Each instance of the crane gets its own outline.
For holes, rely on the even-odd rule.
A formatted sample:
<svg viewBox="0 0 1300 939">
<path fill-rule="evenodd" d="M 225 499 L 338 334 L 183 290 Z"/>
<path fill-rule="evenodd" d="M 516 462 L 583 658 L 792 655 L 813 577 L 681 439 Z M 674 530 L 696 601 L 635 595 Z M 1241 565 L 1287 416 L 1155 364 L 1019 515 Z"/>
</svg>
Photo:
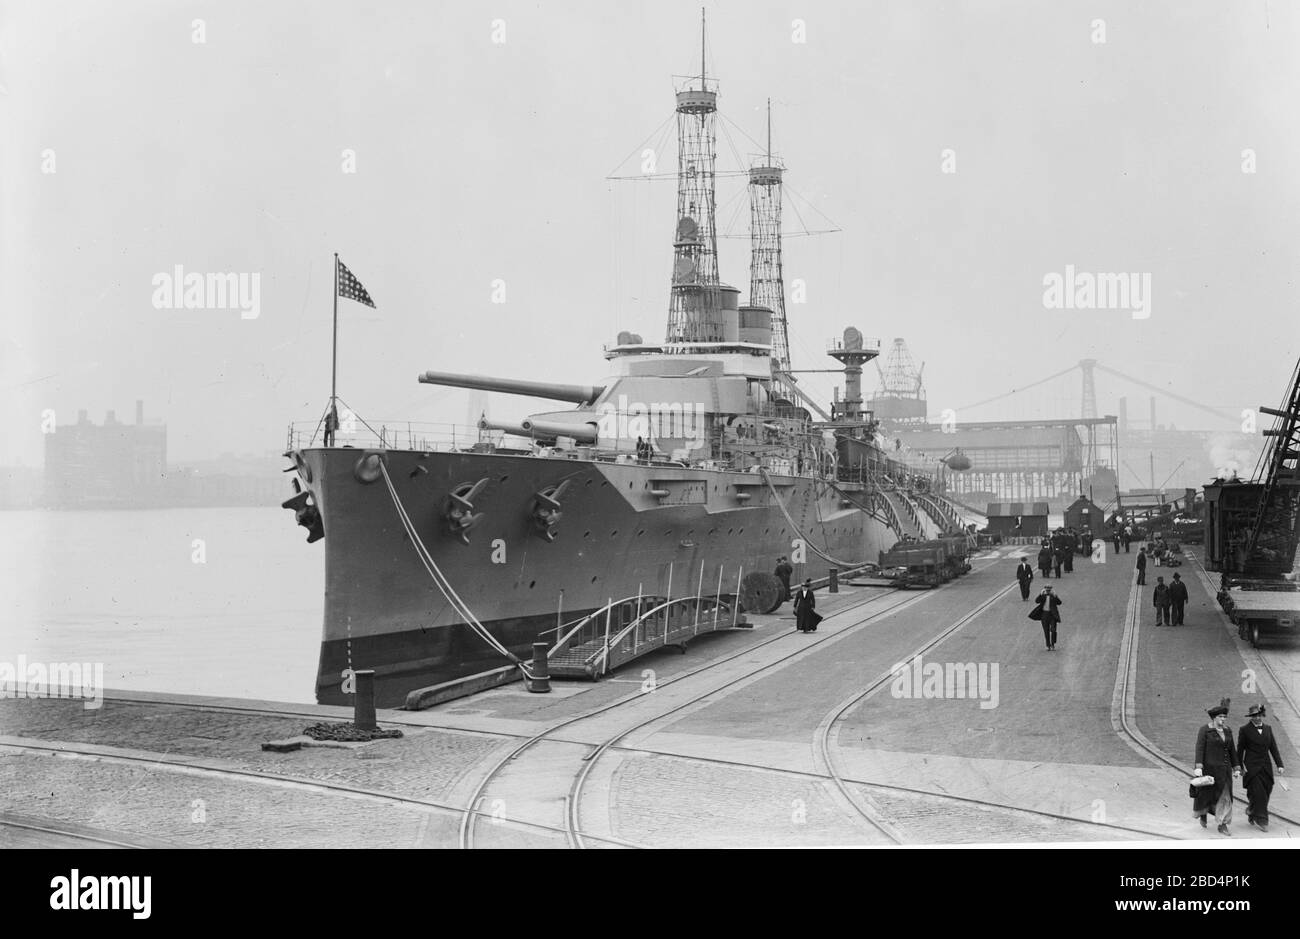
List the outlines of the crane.
<svg viewBox="0 0 1300 939">
<path fill-rule="evenodd" d="M 1260 412 L 1275 417 L 1274 427 L 1264 430 L 1264 436 L 1273 439 L 1265 456 L 1267 468 L 1262 491 L 1246 549 L 1244 572 L 1251 575 L 1276 576 L 1293 570 L 1297 545 L 1300 540 L 1300 361 L 1292 374 L 1287 396 L 1281 409 L 1261 407 Z"/>
</svg>

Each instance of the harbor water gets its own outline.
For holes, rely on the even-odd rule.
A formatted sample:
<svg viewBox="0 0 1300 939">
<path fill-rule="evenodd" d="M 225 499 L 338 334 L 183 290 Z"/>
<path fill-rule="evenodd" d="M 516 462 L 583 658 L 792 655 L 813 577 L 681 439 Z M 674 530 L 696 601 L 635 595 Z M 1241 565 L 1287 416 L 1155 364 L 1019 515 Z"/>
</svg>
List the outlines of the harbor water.
<svg viewBox="0 0 1300 939">
<path fill-rule="evenodd" d="M 323 544 L 305 545 L 305 530 L 295 525 L 291 514 L 277 507 L 98 511 L 0 511 L 0 564 L 4 594 L 0 609 L 0 662 L 59 663 L 101 663 L 107 688 L 253 698 L 291 702 L 314 702 L 314 679 L 319 651 L 324 579 Z"/>
</svg>

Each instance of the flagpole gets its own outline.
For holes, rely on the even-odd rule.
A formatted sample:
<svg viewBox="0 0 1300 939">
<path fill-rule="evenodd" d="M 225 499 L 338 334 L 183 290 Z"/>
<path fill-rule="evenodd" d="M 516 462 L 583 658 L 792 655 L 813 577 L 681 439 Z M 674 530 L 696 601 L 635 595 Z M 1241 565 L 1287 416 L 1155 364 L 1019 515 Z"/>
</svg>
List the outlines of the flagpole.
<svg viewBox="0 0 1300 939">
<path fill-rule="evenodd" d="M 338 298 L 338 254 L 334 252 L 333 301 L 333 340 L 332 363 L 331 392 L 331 410 L 335 408 L 337 397 L 336 391 L 337 367 Z"/>
</svg>

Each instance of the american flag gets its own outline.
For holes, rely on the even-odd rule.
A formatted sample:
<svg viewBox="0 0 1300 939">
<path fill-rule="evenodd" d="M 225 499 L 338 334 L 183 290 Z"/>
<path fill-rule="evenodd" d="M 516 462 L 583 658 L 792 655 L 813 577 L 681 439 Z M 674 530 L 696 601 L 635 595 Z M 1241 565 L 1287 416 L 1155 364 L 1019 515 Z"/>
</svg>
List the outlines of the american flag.
<svg viewBox="0 0 1300 939">
<path fill-rule="evenodd" d="M 357 301 L 372 308 L 376 308 L 370 296 L 364 287 L 342 262 L 338 260 L 338 292 L 339 296 Z"/>
</svg>

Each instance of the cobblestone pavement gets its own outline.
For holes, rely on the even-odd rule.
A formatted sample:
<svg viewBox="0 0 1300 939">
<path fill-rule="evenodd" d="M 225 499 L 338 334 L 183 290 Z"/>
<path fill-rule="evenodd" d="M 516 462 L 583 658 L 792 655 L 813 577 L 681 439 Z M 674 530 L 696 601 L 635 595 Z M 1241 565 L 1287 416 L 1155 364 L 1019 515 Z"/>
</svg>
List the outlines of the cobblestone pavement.
<svg viewBox="0 0 1300 939">
<path fill-rule="evenodd" d="M 429 837 L 429 827 L 455 828 L 453 816 L 435 817 L 420 809 L 408 809 L 326 794 L 305 794 L 289 788 L 157 771 L 147 766 L 125 766 L 58 757 L 0 753 L 0 790 L 5 807 L 22 814 L 87 825 L 124 834 L 153 837 L 181 847 L 413 847 Z"/>
<path fill-rule="evenodd" d="M 60 700 L 0 700 L 0 735 L 125 748 L 166 755 L 220 760 L 224 766 L 303 779 L 339 783 L 419 799 L 443 800 L 467 771 L 504 743 L 501 737 L 404 727 L 404 738 L 379 740 L 353 749 L 310 747 L 286 754 L 260 750 L 262 742 L 299 735 L 313 720 L 149 705 L 123 704 L 108 700 L 99 710 L 83 711 L 79 702 Z"/>
</svg>

